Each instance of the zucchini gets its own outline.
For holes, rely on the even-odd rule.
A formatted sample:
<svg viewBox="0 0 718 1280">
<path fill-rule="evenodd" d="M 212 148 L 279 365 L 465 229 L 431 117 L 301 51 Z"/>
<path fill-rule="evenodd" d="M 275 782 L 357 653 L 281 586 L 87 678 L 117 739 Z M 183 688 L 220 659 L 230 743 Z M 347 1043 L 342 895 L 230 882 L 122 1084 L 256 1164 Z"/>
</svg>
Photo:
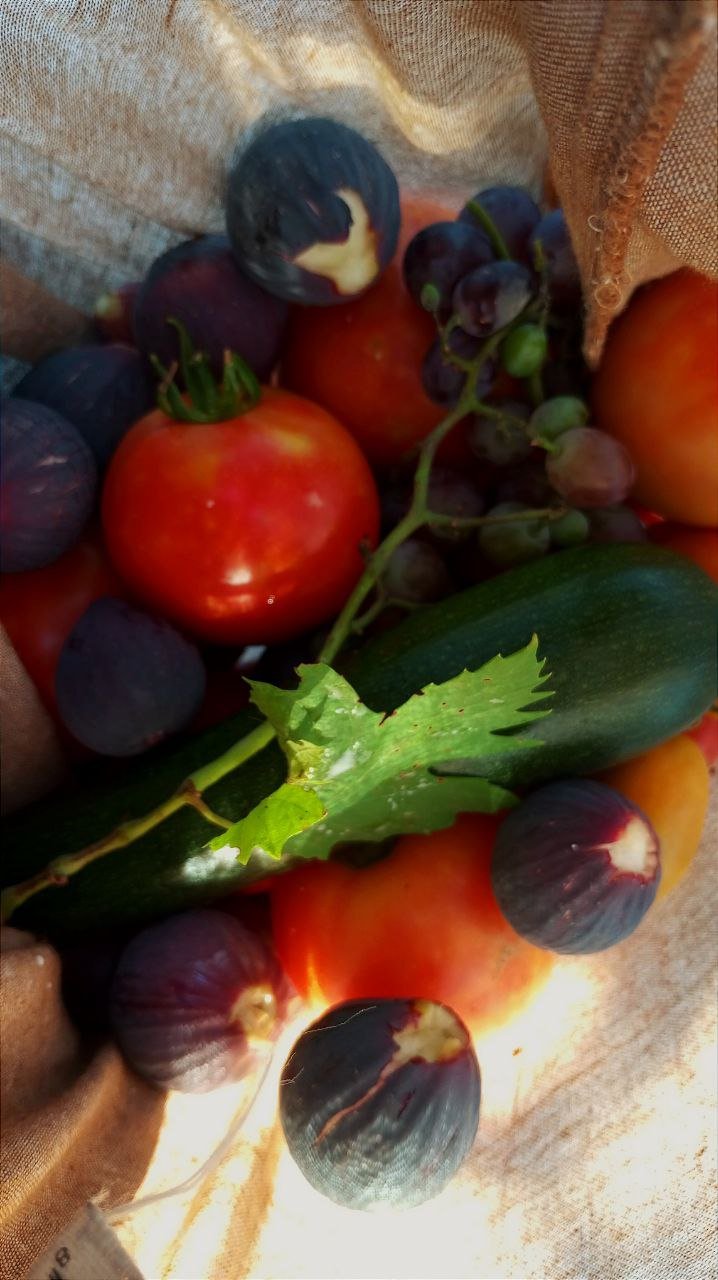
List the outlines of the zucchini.
<svg viewBox="0 0 718 1280">
<path fill-rule="evenodd" d="M 701 570 L 671 552 L 641 544 L 580 547 L 510 571 L 411 616 L 395 629 L 368 642 L 352 660 L 346 673 L 364 700 L 375 709 L 391 711 L 425 684 L 442 680 L 524 646 L 535 632 L 551 673 L 552 711 L 531 730 L 544 746 L 466 764 L 510 788 L 523 788 L 549 778 L 597 771 L 644 751 L 693 723 L 716 697 L 716 625 L 718 590 Z M 13 923 L 58 937 L 143 922 L 159 915 L 209 901 L 286 865 L 256 857 L 247 865 L 213 865 L 200 851 L 215 831 L 194 809 L 185 808 L 127 848 L 109 853 L 71 879 L 66 888 L 42 890 L 15 913 Z M 121 782 L 43 802 L 6 820 L 2 876 L 4 886 L 28 878 L 57 855 L 81 848 L 131 816 L 139 816 L 173 791 L 194 768 L 219 754 L 258 722 L 257 713 L 250 710 L 182 745 L 139 762 Z M 274 743 L 208 790 L 205 800 L 222 815 L 238 818 L 284 779 L 284 759 Z"/>
</svg>

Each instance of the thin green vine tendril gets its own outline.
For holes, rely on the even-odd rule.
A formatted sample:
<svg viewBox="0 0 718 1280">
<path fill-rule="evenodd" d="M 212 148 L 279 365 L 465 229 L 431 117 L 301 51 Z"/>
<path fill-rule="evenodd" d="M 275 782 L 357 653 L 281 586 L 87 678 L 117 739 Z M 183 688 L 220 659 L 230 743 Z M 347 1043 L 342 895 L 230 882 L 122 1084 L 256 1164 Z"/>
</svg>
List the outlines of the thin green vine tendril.
<svg viewBox="0 0 718 1280">
<path fill-rule="evenodd" d="M 553 521 L 563 514 L 563 509 L 528 510 L 499 516 L 456 518 L 432 512 L 428 504 L 429 477 L 437 449 L 450 430 L 470 412 L 496 412 L 477 398 L 476 389 L 482 366 L 501 343 L 513 324 L 491 336 L 470 364 L 463 393 L 457 406 L 447 414 L 422 444 L 415 474 L 411 508 L 368 559 L 365 569 L 330 632 L 316 661 L 331 663 L 341 649 L 358 620 L 363 629 L 374 616 L 372 605 L 360 616 L 362 605 L 378 584 L 393 552 L 418 529 L 428 523 L 450 523 L 456 528 L 515 522 L 540 518 Z M 270 744 L 277 734 L 266 720 L 221 755 L 193 772 L 174 793 L 145 815 L 121 824 L 107 835 L 77 851 L 56 858 L 36 875 L 3 891 L 0 900 L 0 919 L 5 922 L 18 908 L 43 889 L 65 886 L 71 877 L 105 855 L 134 843 L 184 807 L 194 807 L 211 826 L 230 826 L 232 819 L 213 811 L 205 802 L 202 794 Z M 225 388 L 235 396 L 239 389 L 250 396 L 258 385 L 233 356 L 228 358 L 219 400 Z M 168 396 L 176 390 L 170 373 L 162 369 Z M 197 366 L 192 372 L 197 385 L 204 375 Z M 189 356 L 185 345 L 182 355 Z"/>
</svg>

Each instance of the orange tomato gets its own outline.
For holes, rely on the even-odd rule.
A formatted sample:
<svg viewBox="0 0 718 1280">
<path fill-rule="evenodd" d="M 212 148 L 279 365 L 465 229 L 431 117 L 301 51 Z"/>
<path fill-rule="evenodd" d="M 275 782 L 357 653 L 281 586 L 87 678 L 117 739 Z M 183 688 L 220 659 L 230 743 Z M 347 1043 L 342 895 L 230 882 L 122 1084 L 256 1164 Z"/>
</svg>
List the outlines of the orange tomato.
<svg viewBox="0 0 718 1280">
<path fill-rule="evenodd" d="M 286 386 L 330 410 L 355 437 L 372 464 L 386 467 L 403 461 L 442 419 L 445 411 L 426 396 L 421 381 L 421 364 L 437 333 L 432 317 L 414 302 L 403 284 L 402 263 L 405 248 L 418 230 L 436 221 L 454 220 L 455 213 L 431 199 L 406 194 L 402 201 L 402 228 L 396 256 L 379 281 L 360 298 L 338 307 L 295 308 L 291 315 L 280 381 Z M 450 461 L 470 458 L 461 430 L 455 430 L 444 444 L 442 456 Z"/>
<path fill-rule="evenodd" d="M 708 766 L 701 750 L 694 740 L 684 733 L 649 751 L 604 773 L 601 778 L 637 805 L 650 820 L 659 838 L 662 874 L 657 896 L 661 898 L 672 891 L 685 874 L 697 852 L 708 806 L 710 779 Z"/>
<path fill-rule="evenodd" d="M 352 998 L 420 995 L 452 1006 L 476 1033 L 485 1033 L 523 1009 L 545 982 L 555 962 L 552 954 L 521 939 L 503 917 L 491 888 L 490 863 L 498 821 L 494 816 L 462 815 L 452 827 L 431 834 L 402 836 L 386 858 L 358 870 L 335 861 L 311 863 L 277 878 L 271 888 L 274 941 L 281 961 L 298 992 L 320 1007 Z"/>
<path fill-rule="evenodd" d="M 714 581 L 718 584 L 718 529 L 699 528 L 667 522 L 652 524 L 647 535 L 651 541 L 668 548 L 694 561 Z"/>
<path fill-rule="evenodd" d="M 603 357 L 594 381 L 592 395 L 595 425 L 619 438 L 633 456 L 638 476 L 633 494 L 639 503 L 673 521 L 700 526 L 718 526 L 718 283 L 685 269 L 640 289 L 610 330 Z"/>
</svg>

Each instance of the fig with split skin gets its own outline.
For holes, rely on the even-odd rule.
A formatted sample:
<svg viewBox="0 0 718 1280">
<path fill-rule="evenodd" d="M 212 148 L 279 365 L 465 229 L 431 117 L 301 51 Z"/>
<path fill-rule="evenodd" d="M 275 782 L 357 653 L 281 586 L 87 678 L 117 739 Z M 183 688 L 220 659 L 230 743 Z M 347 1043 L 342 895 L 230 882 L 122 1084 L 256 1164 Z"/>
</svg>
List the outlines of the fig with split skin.
<svg viewBox="0 0 718 1280">
<path fill-rule="evenodd" d="M 400 222 L 399 192 L 395 176 L 377 149 L 356 131 L 330 119 L 314 117 L 276 123 L 259 134 L 237 158 L 228 176 L 227 231 L 240 266 L 259 285 L 278 298 L 305 305 L 326 306 L 346 302 L 364 292 L 388 265 L 396 249 Z"/>
<path fill-rule="evenodd" d="M 480 1073 L 468 1030 L 448 1006 L 423 999 L 350 1000 L 333 1007 L 301 1035 L 285 1064 L 280 1083 L 280 1116 L 289 1151 L 303 1174 L 315 1189 L 344 1207 L 366 1210 L 413 1207 L 439 1194 L 453 1176 L 472 1147 L 479 1121 Z"/>
</svg>

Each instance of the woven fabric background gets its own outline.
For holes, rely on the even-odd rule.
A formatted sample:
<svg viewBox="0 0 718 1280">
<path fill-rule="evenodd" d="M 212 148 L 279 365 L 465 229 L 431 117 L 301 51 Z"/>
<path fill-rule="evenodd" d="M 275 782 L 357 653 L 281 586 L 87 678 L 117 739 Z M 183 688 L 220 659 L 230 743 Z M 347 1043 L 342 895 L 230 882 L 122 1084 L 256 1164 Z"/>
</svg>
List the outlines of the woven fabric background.
<svg viewBox="0 0 718 1280">
<path fill-rule="evenodd" d="M 138 276 L 157 253 L 188 234 L 221 229 L 224 175 L 237 141 L 260 117 L 290 111 L 323 113 L 355 125 L 379 144 L 405 186 L 437 189 L 460 199 L 489 182 L 517 180 L 539 191 L 548 147 L 553 178 L 571 227 L 588 299 L 587 354 L 597 356 L 608 322 L 638 284 L 685 264 L 718 274 L 716 135 L 710 116 L 716 100 L 716 0 L 450 0 L 95 0 L 3 0 L 0 34 L 0 209 L 5 259 L 66 303 L 87 308 L 102 288 Z M 14 347 L 39 341 L 13 332 Z"/>
<path fill-rule="evenodd" d="M 0 8 L 0 193 L 4 352 L 30 359 L 85 332 L 85 312 L 101 289 L 137 277 L 160 250 L 193 233 L 221 229 L 224 174 L 238 138 L 260 118 L 289 111 L 320 112 L 353 124 L 379 144 L 405 186 L 440 192 L 457 202 L 487 183 L 518 180 L 539 193 L 548 163 L 575 240 L 588 304 L 587 355 L 596 359 L 608 323 L 638 284 L 686 264 L 718 274 L 715 7 L 711 0 L 292 0 L 4 0 Z M 715 1006 L 718 816 L 715 797 L 700 856 L 684 883 L 621 948 L 592 959 L 562 963 L 533 1011 L 479 1047 L 485 1091 L 478 1145 L 460 1176 L 437 1202 L 390 1221 L 346 1213 L 313 1194 L 293 1168 L 275 1126 L 276 1078 L 269 1077 L 237 1143 L 210 1181 L 186 1197 L 166 1201 L 121 1222 L 117 1232 L 146 1275 L 164 1280 L 477 1278 L 580 1280 L 711 1280 L 716 1272 Z M 79 1044 L 61 1006 L 58 960 L 44 942 L 3 930 L 2 1275 L 17 1280 L 89 1196 L 107 1206 L 170 1186 L 193 1172 L 225 1131 L 241 1099 L 230 1091 L 201 1099 L 161 1098 L 138 1084 L 111 1047 Z M 62 752 L 16 656 L 0 635 L 3 804 L 30 800 L 61 776 Z"/>
</svg>

